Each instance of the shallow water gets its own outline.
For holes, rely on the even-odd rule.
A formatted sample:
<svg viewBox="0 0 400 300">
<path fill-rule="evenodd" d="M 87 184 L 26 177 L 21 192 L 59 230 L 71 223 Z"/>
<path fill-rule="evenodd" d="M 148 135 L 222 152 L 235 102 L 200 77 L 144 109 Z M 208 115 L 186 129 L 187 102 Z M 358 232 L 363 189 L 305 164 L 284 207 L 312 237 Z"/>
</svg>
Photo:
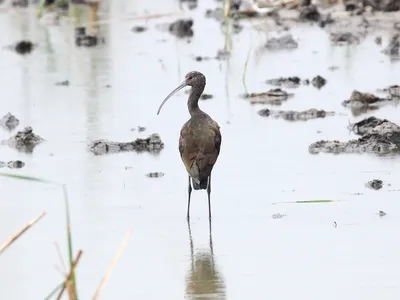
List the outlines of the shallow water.
<svg viewBox="0 0 400 300">
<path fill-rule="evenodd" d="M 228 61 L 195 61 L 192 55 L 213 56 L 224 47 L 225 38 L 216 21 L 204 18 L 205 9 L 216 6 L 216 1 L 201 1 L 199 9 L 181 14 L 194 16 L 195 35 L 191 43 L 176 39 L 158 25 L 177 19 L 173 17 L 144 21 L 128 21 L 135 14 L 180 12 L 175 1 L 144 1 L 130 4 L 114 2 L 110 9 L 111 23 L 103 27 L 106 44 L 95 49 L 75 48 L 65 25 L 58 27 L 36 24 L 34 11 L 2 12 L 0 17 L 1 47 L 27 37 L 40 45 L 29 55 L 22 57 L 8 50 L 0 51 L 1 116 L 10 111 L 20 119 L 19 129 L 29 125 L 47 141 L 35 148 L 32 154 L 21 153 L 6 146 L 0 146 L 0 159 L 4 161 L 20 159 L 27 164 L 23 169 L 3 171 L 46 178 L 68 184 L 74 249 L 84 251 L 77 271 L 80 299 L 88 299 L 93 295 L 127 230 L 132 229 L 131 239 L 102 294 L 102 299 L 291 299 L 295 297 L 311 299 L 398 299 L 400 292 L 398 267 L 400 251 L 398 185 L 400 158 L 393 156 L 308 154 L 308 144 L 321 139 L 345 140 L 357 137 L 346 129 L 347 123 L 372 115 L 400 123 L 398 108 L 390 106 L 356 117 L 340 103 L 351 96 L 352 89 L 375 93 L 376 89 L 399 83 L 400 65 L 388 59 L 374 42 L 375 35 L 368 36 L 358 47 L 331 47 L 328 33 L 316 27 L 299 26 L 290 30 L 299 43 L 299 49 L 289 52 L 259 52 L 266 37 L 247 27 L 232 39 L 232 58 Z M 48 214 L 0 257 L 0 299 L 42 299 L 64 278 L 54 266 L 62 266 L 53 242 L 59 243 L 66 261 L 65 212 L 60 189 L 37 184 L 0 178 L 1 200 L 0 221 L 0 242 L 44 210 Z M 220 157 L 213 171 L 212 210 L 212 245 L 210 241 L 206 192 L 193 192 L 191 212 L 191 233 L 186 223 L 187 177 L 177 149 L 180 128 L 188 118 L 185 93 L 181 91 L 165 105 L 160 115 L 155 115 L 160 102 L 190 70 L 199 70 L 207 76 L 206 92 L 215 96 L 199 105 L 220 123 L 223 138 Z M 311 108 L 331 110 L 343 115 L 304 122 L 291 122 L 260 117 L 256 112 L 266 105 L 252 105 L 238 96 L 245 92 L 242 82 L 243 70 L 250 42 L 252 46 L 246 79 L 248 91 L 257 92 L 271 89 L 264 80 L 280 76 L 298 76 L 310 79 L 318 74 L 329 81 L 320 91 L 309 85 L 292 90 L 295 96 L 276 109 L 301 110 Z M 166 146 L 159 156 L 131 153 L 96 156 L 86 150 L 89 140 L 105 138 L 117 141 L 127 141 L 154 133 L 160 134 Z M 383 180 L 385 184 L 381 191 L 368 190 L 363 184 L 375 178 Z M 342 201 L 328 203 L 298 204 L 289 202 L 321 199 Z M 137 35 L 129 30 L 135 25 L 149 26 L 148 31 Z M 167 174 L 161 178 L 147 178 L 145 174 L 159 171 Z M 67 87 L 53 84 L 67 79 L 72 83 Z M 0 129 L 0 140 L 13 134 Z M 131 131 L 139 125 L 147 127 L 146 132 Z M 272 219 L 274 213 L 287 214 L 283 219 Z M 377 215 L 380 209 L 388 214 L 382 218 Z M 327 69 L 332 65 L 340 67 L 335 72 Z"/>
</svg>

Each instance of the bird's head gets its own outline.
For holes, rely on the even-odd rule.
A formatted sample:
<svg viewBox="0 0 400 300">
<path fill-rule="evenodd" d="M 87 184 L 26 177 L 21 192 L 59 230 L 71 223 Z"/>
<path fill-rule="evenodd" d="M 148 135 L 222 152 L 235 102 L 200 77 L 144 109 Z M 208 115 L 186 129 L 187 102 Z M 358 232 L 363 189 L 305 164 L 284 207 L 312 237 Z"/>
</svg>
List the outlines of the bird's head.
<svg viewBox="0 0 400 300">
<path fill-rule="evenodd" d="M 164 99 L 160 105 L 158 110 L 157 115 L 160 113 L 161 109 L 168 99 L 171 97 L 180 90 L 185 87 L 188 86 L 194 87 L 195 86 L 200 86 L 202 85 L 204 87 L 206 80 L 205 76 L 201 73 L 197 71 L 192 71 L 188 73 L 187 73 L 185 77 L 185 80 L 177 87 Z"/>
<path fill-rule="evenodd" d="M 192 72 L 187 73 L 185 77 L 185 81 L 187 86 L 191 86 L 192 87 L 196 85 L 204 84 L 206 80 L 205 76 L 201 73 L 197 71 L 190 71 Z"/>
</svg>

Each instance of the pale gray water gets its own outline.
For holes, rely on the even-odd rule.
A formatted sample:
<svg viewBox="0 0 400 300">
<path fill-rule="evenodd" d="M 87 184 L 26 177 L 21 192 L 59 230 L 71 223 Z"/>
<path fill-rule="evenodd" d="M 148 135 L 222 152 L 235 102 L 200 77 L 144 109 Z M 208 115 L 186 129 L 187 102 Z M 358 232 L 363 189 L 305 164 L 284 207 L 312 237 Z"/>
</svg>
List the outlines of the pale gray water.
<svg viewBox="0 0 400 300">
<path fill-rule="evenodd" d="M 400 66 L 382 55 L 371 34 L 359 47 L 330 47 L 327 33 L 316 27 L 300 27 L 290 30 L 301 46 L 295 51 L 256 55 L 266 36 L 252 32 L 252 57 L 248 63 L 247 82 L 249 91 L 256 92 L 271 89 L 262 81 L 279 76 L 313 77 L 319 73 L 329 81 L 321 90 L 308 86 L 292 90 L 296 95 L 278 108 L 299 110 L 313 108 L 332 110 L 346 115 L 302 122 L 290 122 L 259 117 L 256 112 L 266 105 L 253 106 L 238 96 L 243 93 L 242 74 L 250 39 L 250 28 L 233 37 L 233 54 L 229 61 L 193 61 L 192 55 L 214 56 L 224 45 L 224 37 L 216 21 L 203 18 L 205 9 L 218 5 L 213 1 L 204 1 L 197 10 L 185 13 L 195 18 L 195 37 L 189 45 L 158 29 L 158 24 L 173 21 L 175 17 L 140 22 L 125 20 L 134 14 L 180 12 L 176 1 L 153 1 L 114 3 L 110 10 L 112 22 L 104 28 L 107 44 L 94 49 L 75 48 L 66 27 L 56 27 L 36 24 L 34 12 L 0 13 L 0 45 L 4 46 L 22 38 L 30 38 L 40 46 L 25 58 L 6 50 L 0 51 L 1 116 L 10 111 L 21 120 L 18 130 L 28 125 L 47 140 L 30 154 L 20 153 L 6 146 L 0 146 L 0 161 L 20 159 L 27 164 L 23 169 L 3 171 L 46 178 L 67 184 L 70 198 L 74 249 L 84 251 L 78 270 L 79 299 L 91 299 L 127 230 L 132 228 L 132 236 L 102 295 L 103 299 L 191 299 L 190 293 L 213 293 L 211 299 L 397 299 L 400 295 L 399 255 L 400 251 L 399 223 L 399 158 L 368 155 L 309 155 L 308 144 L 320 139 L 348 139 L 356 137 L 345 129 L 349 121 L 359 120 L 371 114 L 400 124 L 399 110 L 391 105 L 356 118 L 340 103 L 350 96 L 353 89 L 369 92 L 400 82 Z M 59 242 L 66 261 L 65 216 L 61 190 L 39 184 L 0 179 L 0 243 L 46 208 L 47 216 L 0 256 L 0 299 L 43 299 L 63 278 L 54 266 L 61 266 L 54 243 Z M 169 101 L 157 117 L 156 112 L 160 102 L 190 70 L 199 70 L 207 76 L 206 92 L 214 95 L 214 99 L 201 102 L 201 107 L 219 122 L 223 136 L 221 153 L 213 173 L 212 207 L 213 211 L 212 233 L 215 273 L 209 271 L 210 254 L 206 192 L 193 192 L 191 228 L 195 258 L 206 257 L 194 264 L 197 271 L 192 275 L 191 247 L 186 219 L 187 177 L 177 147 L 180 128 L 187 119 L 186 96 L 183 91 Z M 165 148 L 158 157 L 147 154 L 125 153 L 95 157 L 85 149 L 90 140 L 104 138 L 125 142 L 154 132 L 158 132 L 165 143 Z M 374 178 L 382 179 L 386 185 L 379 191 L 368 190 L 363 184 Z M 282 202 L 319 199 L 344 200 L 336 203 L 298 204 Z M 150 27 L 146 33 L 133 34 L 130 27 L 140 24 Z M 162 178 L 148 178 L 144 174 L 156 171 L 165 172 Z M 54 82 L 69 79 L 70 87 L 55 86 Z M 131 132 L 139 125 L 148 127 L 144 133 Z M 0 129 L 0 139 L 8 138 L 10 133 Z M 274 213 L 288 214 L 282 219 L 272 219 Z M 333 64 L 341 68 L 332 72 L 327 69 Z M 384 210 L 388 215 L 380 219 L 378 210 Z"/>
</svg>

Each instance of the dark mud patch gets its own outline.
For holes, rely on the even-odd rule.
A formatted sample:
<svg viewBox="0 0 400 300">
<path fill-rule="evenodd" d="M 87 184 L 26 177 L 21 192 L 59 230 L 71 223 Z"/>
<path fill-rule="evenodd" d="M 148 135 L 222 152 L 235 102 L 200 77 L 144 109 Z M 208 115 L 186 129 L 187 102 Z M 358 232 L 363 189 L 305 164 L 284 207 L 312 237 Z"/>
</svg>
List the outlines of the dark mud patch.
<svg viewBox="0 0 400 300">
<path fill-rule="evenodd" d="M 271 79 L 266 80 L 266 82 L 267 84 L 281 87 L 282 86 L 286 88 L 296 88 L 300 86 L 301 84 L 302 83 L 300 78 L 296 76 L 292 76 L 294 77 L 282 77 Z"/>
<path fill-rule="evenodd" d="M 275 37 L 268 39 L 265 45 L 266 48 L 271 51 L 288 50 L 290 50 L 298 48 L 298 43 L 296 42 L 291 34 L 287 34 L 279 38 Z"/>
<path fill-rule="evenodd" d="M 13 169 L 17 169 L 21 168 L 25 166 L 25 163 L 19 160 L 15 160 L 17 161 L 12 161 L 6 162 L 0 161 L 0 168 L 9 167 L 7 168 Z"/>
<path fill-rule="evenodd" d="M 35 44 L 28 40 L 22 40 L 12 45 L 6 46 L 6 48 L 12 50 L 21 55 L 25 55 L 31 53 L 35 47 Z"/>
<path fill-rule="evenodd" d="M 294 111 L 275 111 L 267 109 L 263 109 L 258 112 L 259 115 L 264 117 L 268 117 L 281 118 L 285 120 L 294 121 L 305 121 L 313 119 L 321 118 L 325 118 L 327 116 L 333 116 L 336 114 L 333 112 L 331 112 L 323 110 L 311 109 L 303 111 L 298 112 Z"/>
<path fill-rule="evenodd" d="M 207 61 L 212 59 L 211 57 L 201 56 L 193 56 L 193 59 L 198 62 Z"/>
<path fill-rule="evenodd" d="M 23 55 L 30 53 L 34 48 L 34 44 L 32 42 L 28 41 L 21 41 L 17 43 L 16 43 L 15 47 L 15 51 L 20 54 Z"/>
<path fill-rule="evenodd" d="M 3 116 L 0 120 L 0 126 L 7 129 L 8 130 L 12 130 L 16 128 L 19 124 L 19 119 L 18 119 L 13 115 L 11 113 L 7 113 L 7 114 Z"/>
<path fill-rule="evenodd" d="M 327 80 L 321 76 L 319 75 L 318 75 L 312 79 L 311 84 L 315 87 L 319 89 L 323 87 L 327 82 Z"/>
<path fill-rule="evenodd" d="M 136 26 L 132 27 L 131 31 L 137 33 L 141 33 L 147 31 L 147 27 L 141 26 Z"/>
<path fill-rule="evenodd" d="M 379 103 L 387 100 L 388 99 L 380 98 L 378 97 L 373 94 L 369 93 L 365 93 L 354 90 L 351 95 L 349 99 L 342 102 L 342 106 L 352 108 L 371 106 L 375 106 Z"/>
<path fill-rule="evenodd" d="M 132 128 L 131 131 L 136 131 L 137 130 L 139 132 L 144 132 L 146 129 L 147 128 L 143 126 L 139 126 L 136 128 Z"/>
<path fill-rule="evenodd" d="M 378 212 L 378 215 L 381 217 L 383 217 L 387 215 L 387 213 L 381 210 Z"/>
<path fill-rule="evenodd" d="M 191 19 L 180 19 L 170 24 L 168 28 L 169 32 L 179 38 L 192 37 L 194 34 L 192 27 L 193 25 L 193 20 Z"/>
<path fill-rule="evenodd" d="M 400 52 L 400 36 L 399 34 L 395 34 L 390 40 L 388 44 L 382 51 L 382 53 L 387 55 L 391 57 L 392 58 L 399 58 Z"/>
<path fill-rule="evenodd" d="M 178 1 L 182 4 L 188 5 L 186 6 L 191 10 L 196 9 L 198 5 L 198 1 L 196 0 L 180 0 Z"/>
<path fill-rule="evenodd" d="M 263 104 L 280 105 L 285 101 L 294 95 L 286 92 L 287 91 L 282 90 L 279 88 L 275 89 L 272 89 L 266 92 L 262 93 L 251 93 L 242 95 L 242 98 L 247 99 L 249 100 L 251 104 Z"/>
<path fill-rule="evenodd" d="M 382 98 L 370 93 L 365 93 L 354 90 L 351 95 L 349 99 L 342 102 L 342 105 L 345 107 L 350 108 L 353 115 L 357 116 L 370 111 L 379 109 L 382 106 L 393 103 L 397 103 L 400 99 L 397 95 L 400 91 L 397 86 L 393 86 L 386 89 L 383 89 L 387 94 L 386 98 Z"/>
<path fill-rule="evenodd" d="M 330 38 L 331 44 L 336 45 L 342 46 L 343 45 L 350 45 L 359 44 L 360 42 L 360 38 L 351 32 L 339 32 L 335 33 L 333 32 L 330 34 Z"/>
<path fill-rule="evenodd" d="M 213 95 L 209 94 L 202 94 L 200 98 L 202 100 L 208 100 L 213 98 Z"/>
<path fill-rule="evenodd" d="M 380 89 L 378 89 L 378 92 L 382 93 L 386 93 L 388 96 L 386 97 L 393 99 L 400 99 L 400 86 L 398 85 L 393 85 L 386 88 Z"/>
<path fill-rule="evenodd" d="M 159 178 L 164 176 L 165 174 L 162 172 L 149 172 L 151 173 L 147 173 L 146 176 L 150 178 Z"/>
<path fill-rule="evenodd" d="M 155 133 L 143 139 L 139 138 L 134 141 L 130 142 L 115 142 L 107 140 L 98 140 L 94 141 L 89 144 L 89 150 L 96 155 L 100 155 L 107 154 L 130 151 L 134 151 L 139 153 L 144 152 L 148 152 L 152 154 L 157 154 L 164 148 L 164 144 L 158 134 Z"/>
<path fill-rule="evenodd" d="M 377 11 L 392 12 L 399 11 L 400 9 L 400 1 L 396 0 L 362 0 L 363 5 L 372 7 L 373 9 Z"/>
<path fill-rule="evenodd" d="M 306 6 L 303 6 L 299 8 L 299 21 L 306 21 L 319 22 L 321 19 L 321 15 L 316 6 L 314 5 L 310 5 Z"/>
<path fill-rule="evenodd" d="M 33 129 L 31 127 L 27 127 L 23 130 L 18 132 L 7 140 L 2 140 L 1 144 L 10 146 L 11 147 L 21 151 L 28 152 L 28 153 L 32 152 L 35 146 L 41 143 L 41 142 L 45 140 L 39 136 L 33 133 Z"/>
<path fill-rule="evenodd" d="M 296 76 L 291 76 L 293 77 L 282 77 L 271 79 L 266 80 L 267 84 L 281 87 L 290 88 L 296 88 L 300 86 L 301 84 L 305 85 L 309 85 L 311 80 L 307 79 L 302 80 L 300 77 Z M 327 82 L 327 80 L 318 74 L 317 76 L 312 79 L 311 83 L 314 87 L 319 88 L 323 87 Z"/>
<path fill-rule="evenodd" d="M 217 51 L 217 55 L 216 55 L 215 59 L 218 60 L 224 61 L 230 58 L 231 54 L 231 52 L 229 50 L 221 49 Z"/>
<path fill-rule="evenodd" d="M 359 139 L 355 139 L 345 142 L 335 140 L 331 141 L 327 140 L 323 140 L 312 143 L 309 147 L 309 153 L 316 154 L 321 152 L 328 153 L 368 153 L 385 154 L 397 152 L 400 150 L 400 126 L 385 119 L 380 119 L 373 117 L 369 117 L 359 122 L 349 125 L 349 129 L 358 135 L 362 135 Z"/>
<path fill-rule="evenodd" d="M 63 81 L 59 81 L 54 83 L 54 85 L 59 86 L 69 86 L 70 84 L 69 80 L 65 80 Z"/>
<path fill-rule="evenodd" d="M 367 188 L 369 188 L 375 190 L 380 190 L 383 186 L 383 181 L 378 179 L 375 179 L 370 181 L 365 184 Z"/>
</svg>

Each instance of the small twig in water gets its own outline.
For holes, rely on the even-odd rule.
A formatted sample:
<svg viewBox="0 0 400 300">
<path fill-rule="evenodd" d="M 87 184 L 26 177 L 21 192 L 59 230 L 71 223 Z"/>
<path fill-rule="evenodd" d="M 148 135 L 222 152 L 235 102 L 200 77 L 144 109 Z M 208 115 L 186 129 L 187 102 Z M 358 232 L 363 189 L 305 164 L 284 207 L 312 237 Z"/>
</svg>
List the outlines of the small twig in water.
<svg viewBox="0 0 400 300">
<path fill-rule="evenodd" d="M 111 274 L 121 255 L 124 249 L 125 248 L 131 233 L 131 230 L 128 230 L 115 256 L 114 257 L 112 262 L 107 270 L 107 271 L 100 284 L 94 296 L 93 295 L 93 300 L 95 300 L 99 298 L 101 292 L 108 280 Z"/>
<path fill-rule="evenodd" d="M 19 232 L 12 236 L 7 240 L 0 246 L 0 254 L 6 249 L 16 240 L 27 230 L 41 219 L 46 213 L 46 211 L 43 211 L 40 215 L 30 222 L 23 227 Z"/>
</svg>

